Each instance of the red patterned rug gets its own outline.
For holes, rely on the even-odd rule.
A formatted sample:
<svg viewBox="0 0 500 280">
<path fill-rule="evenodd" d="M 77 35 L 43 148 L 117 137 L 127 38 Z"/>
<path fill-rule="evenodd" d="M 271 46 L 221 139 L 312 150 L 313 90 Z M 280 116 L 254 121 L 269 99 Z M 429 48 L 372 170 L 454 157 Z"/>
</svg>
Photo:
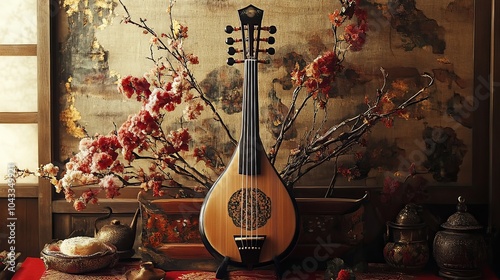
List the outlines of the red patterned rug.
<svg viewBox="0 0 500 280">
<path fill-rule="evenodd" d="M 115 267 L 82 275 L 73 275 L 51 270 L 46 270 L 41 259 L 35 258 L 27 258 L 11 280 L 55 279 L 60 280 L 126 280 L 124 273 L 130 269 L 138 268 L 138 262 L 118 263 Z M 435 272 L 428 272 L 410 275 L 392 271 L 383 265 L 370 265 L 369 269 L 370 273 L 356 273 L 356 280 L 438 280 L 443 278 L 438 277 Z M 277 279 L 272 270 L 258 270 L 250 271 L 242 270 L 240 271 L 231 271 L 229 274 L 229 280 L 273 280 Z M 170 271 L 166 273 L 165 280 L 211 280 L 215 279 L 215 272 L 191 271 Z M 324 280 L 324 273 L 320 272 L 304 273 L 297 272 L 285 274 L 282 280 L 294 280 L 298 279 L 305 280 Z M 483 278 L 489 280 L 498 280 L 499 278 L 495 276 L 491 269 L 485 267 Z"/>
<path fill-rule="evenodd" d="M 442 280 L 442 278 L 433 273 L 403 274 L 403 273 L 387 271 L 387 272 L 356 273 L 356 280 Z M 215 273 L 211 272 L 175 271 L 167 272 L 165 280 L 215 280 Z M 229 274 L 229 280 L 273 280 L 277 279 L 272 271 L 234 271 Z M 307 274 L 285 276 L 282 280 L 295 280 L 299 279 L 304 280 L 325 280 L 324 273 L 322 272 L 316 272 Z M 486 269 L 482 279 L 493 280 L 498 280 L 498 278 L 492 273 L 490 269 Z"/>
<path fill-rule="evenodd" d="M 421 277 L 424 275 L 404 275 L 400 273 L 373 273 L 368 274 L 356 274 L 356 280 L 402 280 L 411 279 L 416 280 L 421 279 L 425 280 L 442 279 L 431 275 L 425 277 Z M 277 278 L 272 271 L 234 271 L 229 274 L 229 280 L 277 280 Z M 176 271 L 174 272 L 167 272 L 165 280 L 215 280 L 215 273 L 211 272 L 202 272 Z M 285 275 L 281 280 L 295 280 L 299 279 L 308 280 L 325 280 L 324 273 L 322 272 L 317 272 L 297 275 Z"/>
<path fill-rule="evenodd" d="M 173 271 L 171 272 L 167 272 L 165 280 L 210 280 L 215 279 L 215 272 L 204 272 L 182 271 Z M 232 280 L 268 280 L 266 279 L 272 280 L 277 279 L 272 271 L 234 271 L 229 273 L 229 279 Z M 304 280 L 315 279 L 319 279 L 324 280 L 324 276 L 320 278 L 308 278 Z"/>
</svg>

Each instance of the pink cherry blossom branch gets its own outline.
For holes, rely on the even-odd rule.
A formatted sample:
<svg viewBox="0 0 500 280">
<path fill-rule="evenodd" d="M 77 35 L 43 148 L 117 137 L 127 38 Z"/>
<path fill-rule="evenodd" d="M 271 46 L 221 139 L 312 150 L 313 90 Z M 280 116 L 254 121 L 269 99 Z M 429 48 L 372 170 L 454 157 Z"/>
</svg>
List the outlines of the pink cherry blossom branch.
<svg viewBox="0 0 500 280">
<path fill-rule="evenodd" d="M 174 48 L 172 49 L 167 46 L 156 32 L 146 24 L 146 20 L 140 18 L 140 23 L 133 20 L 128 10 L 121 0 L 120 3 L 124 9 L 127 15 L 123 22 L 132 24 L 142 29 L 146 32 L 154 36 L 158 45 L 158 49 L 167 51 L 169 55 L 175 58 L 181 65 L 189 78 L 187 79 L 193 89 L 198 93 L 199 97 L 210 109 L 210 110 L 214 115 L 214 120 L 221 125 L 231 143 L 236 147 L 237 141 L 233 136 L 229 128 L 217 110 L 215 106 L 206 96 L 206 95 L 197 81 L 189 66 L 188 67 L 189 60 L 183 50 L 182 51 L 178 48 Z M 182 40 L 182 38 L 176 38 L 173 34 L 177 31 L 173 29 L 173 21 L 172 14 L 169 12 L 170 20 L 170 34 L 166 37 L 173 40 L 178 39 Z M 164 57 L 169 64 L 170 69 L 176 69 L 168 57 Z M 156 61 L 153 57 L 153 50 L 151 45 L 151 56 L 149 59 Z M 169 11 L 173 6 L 173 2 L 170 0 Z"/>
</svg>

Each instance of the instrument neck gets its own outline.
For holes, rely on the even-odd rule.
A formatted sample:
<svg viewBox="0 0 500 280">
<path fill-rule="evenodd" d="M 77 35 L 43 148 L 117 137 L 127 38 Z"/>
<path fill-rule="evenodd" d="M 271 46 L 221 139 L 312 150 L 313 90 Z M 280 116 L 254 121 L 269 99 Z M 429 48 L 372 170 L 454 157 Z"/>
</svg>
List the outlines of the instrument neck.
<svg viewBox="0 0 500 280">
<path fill-rule="evenodd" d="M 256 175 L 260 173 L 260 155 L 263 148 L 260 138 L 259 129 L 259 117 L 258 94 L 258 62 L 254 59 L 246 59 L 244 63 L 243 103 L 242 110 L 242 129 L 240 141 L 240 174 L 249 175 Z"/>
</svg>

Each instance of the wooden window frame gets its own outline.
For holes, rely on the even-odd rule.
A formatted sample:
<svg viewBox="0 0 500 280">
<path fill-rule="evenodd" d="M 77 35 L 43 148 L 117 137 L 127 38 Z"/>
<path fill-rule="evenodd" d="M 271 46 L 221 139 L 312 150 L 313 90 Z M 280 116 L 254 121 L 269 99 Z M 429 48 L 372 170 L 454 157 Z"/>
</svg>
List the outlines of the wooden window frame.
<svg viewBox="0 0 500 280">
<path fill-rule="evenodd" d="M 38 0 L 36 5 L 37 13 L 37 37 L 36 44 L 4 44 L 0 45 L 0 56 L 37 56 L 37 112 L 0 112 L 0 123 L 5 124 L 38 124 L 38 164 L 51 162 L 52 156 L 51 123 L 51 35 L 50 27 L 51 9 L 51 0 Z M 52 240 L 52 188 L 49 181 L 45 180 L 39 179 L 38 183 L 22 183 L 17 184 L 16 193 L 16 198 L 22 199 L 25 198 L 37 198 L 38 206 L 38 242 L 39 249 Z M 0 198 L 6 198 L 8 193 L 8 186 L 2 185 L 0 188 Z M 25 209 L 28 213 L 31 209 Z"/>
<path fill-rule="evenodd" d="M 38 72 L 37 76 L 38 80 L 38 124 L 39 128 L 38 139 L 39 146 L 38 153 L 39 163 L 47 163 L 52 161 L 52 140 L 51 117 L 51 43 L 51 24 L 50 20 L 52 15 L 51 5 L 53 1 L 47 0 L 38 0 L 37 15 L 37 30 L 38 34 L 37 39 L 37 48 Z M 42 248 L 44 244 L 49 243 L 52 239 L 52 194 L 53 188 L 48 180 L 39 179 L 38 198 L 39 240 L 39 247 Z"/>
</svg>

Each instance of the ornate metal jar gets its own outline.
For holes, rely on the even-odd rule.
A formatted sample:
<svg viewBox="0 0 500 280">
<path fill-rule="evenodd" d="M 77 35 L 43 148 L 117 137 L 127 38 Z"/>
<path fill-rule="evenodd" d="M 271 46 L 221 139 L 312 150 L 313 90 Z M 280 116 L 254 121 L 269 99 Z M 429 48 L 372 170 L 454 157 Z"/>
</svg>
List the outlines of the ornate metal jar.
<svg viewBox="0 0 500 280">
<path fill-rule="evenodd" d="M 450 216 L 446 222 L 441 225 L 444 230 L 438 232 L 434 238 L 433 253 L 435 259 L 440 269 L 439 273 L 442 277 L 457 279 L 476 279 L 482 277 L 481 270 L 486 261 L 487 251 L 485 239 L 481 231 L 482 227 L 478 222 L 471 214 L 467 213 L 467 207 L 463 198 L 458 198 L 457 212 Z"/>
<path fill-rule="evenodd" d="M 386 237 L 388 241 L 385 246 L 383 252 L 386 262 L 390 265 L 396 268 L 407 271 L 417 271 L 423 268 L 428 263 L 430 252 L 429 253 L 427 226 L 423 222 L 419 214 L 419 206 L 415 204 L 407 204 L 399 213 L 394 222 L 387 222 L 387 230 Z"/>
<path fill-rule="evenodd" d="M 130 225 L 123 225 L 120 221 L 115 219 L 110 222 L 112 223 L 105 225 L 100 229 L 97 228 L 97 221 L 109 218 L 112 214 L 112 209 L 109 207 L 105 207 L 108 209 L 109 213 L 103 217 L 100 217 L 95 220 L 94 225 L 95 228 L 94 237 L 99 240 L 113 245 L 117 248 L 117 254 L 120 259 L 126 259 L 131 257 L 134 255 L 135 251 L 133 247 L 135 241 L 136 233 L 136 227 L 139 213 L 140 209 L 137 209 Z"/>
</svg>

